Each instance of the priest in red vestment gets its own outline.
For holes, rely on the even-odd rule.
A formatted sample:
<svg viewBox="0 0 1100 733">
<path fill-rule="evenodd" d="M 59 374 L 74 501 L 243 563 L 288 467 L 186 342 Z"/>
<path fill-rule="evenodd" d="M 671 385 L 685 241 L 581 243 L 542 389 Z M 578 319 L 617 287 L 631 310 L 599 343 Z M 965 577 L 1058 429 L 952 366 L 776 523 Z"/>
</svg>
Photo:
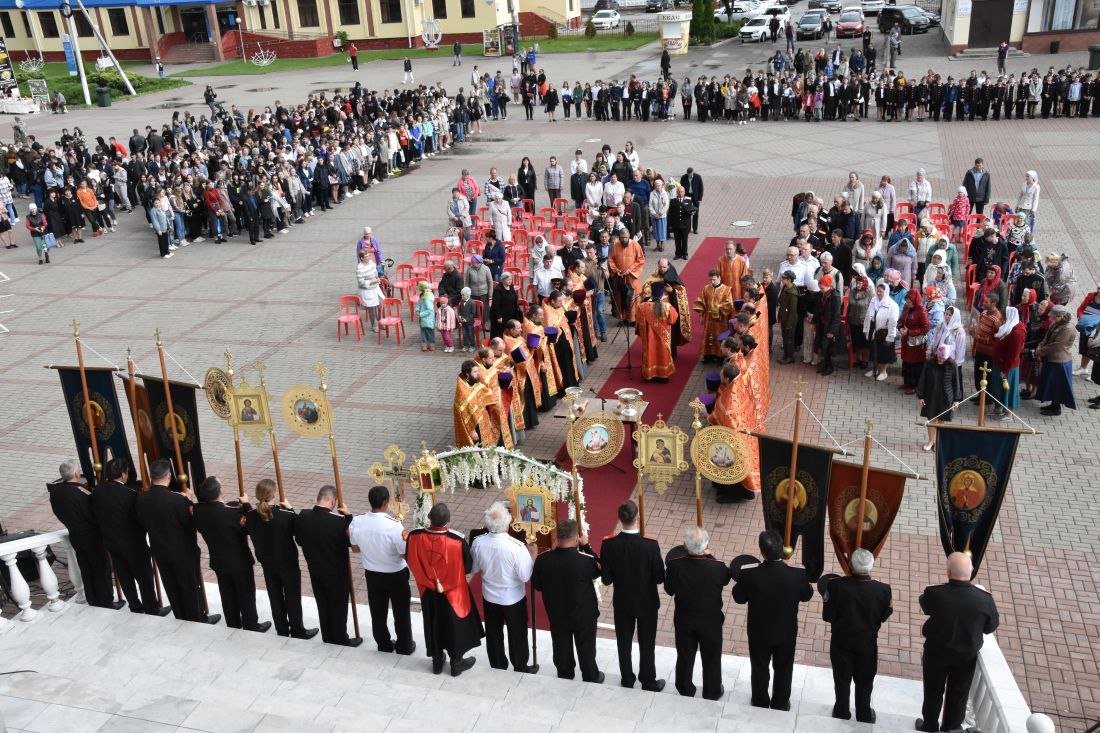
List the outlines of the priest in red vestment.
<svg viewBox="0 0 1100 733">
<path fill-rule="evenodd" d="M 485 446 L 495 446 L 501 437 L 497 424 L 492 418 L 488 410 L 492 407 L 492 396 L 481 381 L 480 367 L 477 361 L 467 360 L 462 363 L 459 375 L 456 380 L 455 396 L 453 404 L 455 445 L 461 447 L 478 445 Z"/>
<path fill-rule="evenodd" d="M 668 304 L 663 283 L 656 283 L 651 286 L 652 294 L 651 299 L 640 303 L 635 309 L 636 333 L 641 344 L 642 358 L 642 375 L 645 380 L 659 379 L 666 380 L 674 374 L 675 366 L 672 356 L 672 327 L 678 322 L 678 313 Z"/>
<path fill-rule="evenodd" d="M 612 293 L 619 319 L 629 325 L 635 320 L 633 313 L 635 296 L 637 296 L 645 265 L 645 253 L 637 242 L 630 239 L 625 231 L 620 233 L 619 240 L 613 244 L 609 254 L 609 268 Z"/>
<path fill-rule="evenodd" d="M 457 676 L 474 665 L 476 658 L 464 656 L 467 651 L 480 645 L 484 634 L 477 607 L 473 600 L 466 577 L 472 570 L 473 563 L 469 546 L 461 534 L 449 529 L 450 513 L 446 503 L 437 503 L 429 512 L 429 527 L 416 529 L 408 534 L 406 545 L 407 564 L 416 582 L 420 596 L 427 654 L 432 658 L 434 675 L 442 673 L 446 653 L 450 658 L 451 676 Z"/>
<path fill-rule="evenodd" d="M 728 321 L 733 313 L 734 305 L 729 287 L 722 282 L 720 272 L 716 269 L 711 269 L 709 273 L 710 281 L 704 288 L 695 302 L 693 309 L 702 315 L 704 324 L 704 339 L 702 347 L 702 359 L 703 363 L 721 360 L 721 351 L 718 336 L 728 329 Z"/>
<path fill-rule="evenodd" d="M 748 263 L 744 255 L 737 252 L 737 243 L 731 240 L 726 243 L 724 256 L 718 260 L 716 268 L 720 273 L 722 283 L 730 289 L 732 300 L 738 300 L 744 298 L 741 277 L 751 273 Z"/>
<path fill-rule="evenodd" d="M 741 368 L 737 362 L 744 363 L 736 353 L 722 368 L 714 410 L 708 417 L 708 423 L 712 425 L 721 425 L 739 432 L 754 429 L 755 420 L 751 403 L 752 397 L 744 392 Z M 759 462 L 758 451 L 751 451 L 758 444 L 755 438 L 747 437 L 746 443 L 749 447 L 752 455 L 750 475 L 739 484 L 731 485 L 712 483 L 716 493 L 716 502 L 721 503 L 733 503 L 753 499 L 756 494 L 755 487 L 758 486 Z"/>
</svg>

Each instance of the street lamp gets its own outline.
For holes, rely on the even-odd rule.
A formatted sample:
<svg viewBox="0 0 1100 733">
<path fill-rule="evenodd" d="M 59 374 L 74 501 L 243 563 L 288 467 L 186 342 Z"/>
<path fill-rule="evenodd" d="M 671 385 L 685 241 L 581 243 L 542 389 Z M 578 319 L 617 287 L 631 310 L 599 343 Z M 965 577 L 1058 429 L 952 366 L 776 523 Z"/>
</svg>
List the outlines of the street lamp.
<svg viewBox="0 0 1100 733">
<path fill-rule="evenodd" d="M 33 20 L 30 15 L 30 11 L 26 7 L 25 0 L 15 0 L 15 4 L 17 8 L 25 13 L 27 24 L 36 48 L 40 61 L 43 61 L 43 52 L 36 32 L 34 28 Z"/>
</svg>

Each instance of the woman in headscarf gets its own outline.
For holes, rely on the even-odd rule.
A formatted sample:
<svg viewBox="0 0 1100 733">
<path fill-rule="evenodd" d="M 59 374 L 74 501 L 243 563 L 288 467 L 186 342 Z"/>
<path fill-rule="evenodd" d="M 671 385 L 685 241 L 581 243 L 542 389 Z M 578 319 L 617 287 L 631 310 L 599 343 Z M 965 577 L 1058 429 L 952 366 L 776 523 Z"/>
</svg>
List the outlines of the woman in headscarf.
<svg viewBox="0 0 1100 733">
<path fill-rule="evenodd" d="M 862 210 L 861 222 L 866 231 L 871 233 L 876 246 L 882 239 L 887 230 L 888 213 L 881 193 L 876 189 Z"/>
<path fill-rule="evenodd" d="M 919 288 L 913 286 L 906 297 L 905 305 L 898 323 L 898 333 L 901 338 L 902 375 L 903 381 L 902 387 L 906 394 L 912 394 L 919 379 L 925 359 L 925 347 L 930 329 L 930 323 L 928 313 L 922 300 Z"/>
<path fill-rule="evenodd" d="M 875 295 L 869 302 L 864 321 L 864 331 L 873 351 L 873 360 L 871 369 L 865 373 L 866 377 L 883 381 L 887 380 L 887 367 L 896 359 L 895 346 L 899 308 L 889 294 L 888 286 L 885 280 L 881 280 L 876 284 Z"/>
<path fill-rule="evenodd" d="M 897 270 L 901 276 L 901 280 L 907 283 L 913 283 L 920 282 L 917 278 L 917 254 L 910 237 L 900 237 L 888 250 L 886 264 L 889 269 Z"/>
<path fill-rule="evenodd" d="M 510 227 L 511 217 L 511 209 L 509 202 L 505 201 L 502 191 L 496 191 L 489 196 L 488 214 L 489 220 L 496 234 L 498 241 L 503 242 L 513 241 Z"/>
<path fill-rule="evenodd" d="M 933 356 L 928 359 L 922 370 L 920 378 L 915 390 L 921 407 L 919 414 L 927 420 L 928 441 L 923 447 L 924 452 L 931 451 L 935 444 L 935 428 L 932 421 L 951 422 L 953 411 L 957 409 L 963 397 L 959 376 L 961 370 L 954 360 L 956 356 L 954 346 L 947 341 L 936 347 Z"/>
<path fill-rule="evenodd" d="M 934 286 L 927 286 L 924 291 L 924 304 L 928 314 L 930 333 L 934 331 L 942 322 L 944 318 L 945 308 L 945 303 L 942 293 Z"/>
<path fill-rule="evenodd" d="M 874 293 L 874 289 L 863 264 L 858 262 L 853 265 L 853 277 L 848 293 L 847 323 L 855 360 L 854 367 L 858 369 L 866 369 L 869 357 L 869 350 L 870 342 L 864 330 L 864 324 L 869 304 Z"/>
<path fill-rule="evenodd" d="M 876 254 L 871 257 L 870 263 L 866 270 L 866 276 L 872 283 L 876 283 L 884 277 L 886 269 L 884 263 L 884 259 L 880 254 Z"/>
<path fill-rule="evenodd" d="M 1001 269 L 999 265 L 993 265 L 987 268 L 979 285 L 973 301 L 972 308 L 978 312 L 986 311 L 985 300 L 991 296 L 996 297 L 999 310 L 1003 311 L 1008 302 L 1007 295 L 1007 288 L 1001 277 Z"/>
<path fill-rule="evenodd" d="M 852 255 L 853 263 L 860 263 L 866 268 L 870 263 L 871 259 L 879 252 L 880 244 L 880 240 L 871 229 L 866 229 L 858 240 L 852 244 Z"/>
<path fill-rule="evenodd" d="M 1052 253 L 1046 256 L 1044 275 L 1050 300 L 1056 305 L 1067 305 L 1073 298 L 1076 281 L 1072 268 L 1068 261 L 1068 255 Z"/>
<path fill-rule="evenodd" d="M 998 420 L 1011 420 L 1008 410 L 1015 411 L 1019 409 L 1019 380 L 1021 357 L 1026 336 L 1026 326 L 1021 322 L 1017 308 L 1011 306 L 1006 308 L 1004 321 L 995 334 L 992 359 L 993 370 L 989 376 L 988 390 L 996 401 L 992 408 L 991 416 Z"/>
<path fill-rule="evenodd" d="M 366 312 L 366 322 L 372 332 L 377 332 L 378 326 L 379 313 L 382 297 L 378 267 L 374 257 L 374 249 L 367 247 L 359 252 L 359 262 L 356 269 L 356 274 L 361 304 Z"/>
<path fill-rule="evenodd" d="M 888 285 L 888 293 L 898 307 L 899 312 L 904 305 L 905 299 L 908 293 L 908 282 L 904 280 L 901 273 L 894 269 L 888 267 L 884 278 Z"/>
<path fill-rule="evenodd" d="M 1036 355 L 1035 351 L 1044 338 L 1053 322 L 1052 310 L 1054 306 L 1049 300 L 1043 300 L 1026 310 L 1021 302 L 1018 311 L 1022 314 L 1026 312 L 1030 315 L 1020 319 L 1026 322 L 1027 328 L 1020 371 L 1023 388 L 1021 392 L 1021 399 L 1026 400 L 1034 399 L 1038 390 L 1039 378 L 1042 366 L 1042 362 Z"/>
<path fill-rule="evenodd" d="M 512 273 L 504 272 L 495 287 L 493 292 L 490 309 L 490 338 L 503 338 L 506 323 L 512 319 L 522 322 L 523 314 L 518 302 L 519 298 L 513 283 Z"/>
<path fill-rule="evenodd" d="M 418 285 L 418 299 L 415 305 L 414 310 L 419 322 L 422 343 L 421 352 L 435 351 L 435 318 L 434 295 L 428 282 L 422 280 Z"/>
<path fill-rule="evenodd" d="M 1035 352 L 1036 357 L 1042 360 L 1042 365 L 1036 399 L 1050 404 L 1039 409 L 1041 414 L 1049 416 L 1060 416 L 1063 405 L 1072 409 L 1077 409 L 1073 393 L 1072 374 L 1073 344 L 1077 337 L 1076 332 L 1071 323 L 1071 314 L 1064 306 L 1055 305 L 1052 310 L 1053 322 Z"/>
<path fill-rule="evenodd" d="M 910 284 L 919 286 L 922 281 L 933 251 L 937 248 L 940 234 L 931 221 L 926 218 L 921 220 L 920 226 L 916 233 L 916 279 Z"/>
<path fill-rule="evenodd" d="M 1018 196 L 1015 208 L 1017 214 L 1023 213 L 1027 216 L 1028 222 L 1033 236 L 1036 224 L 1036 213 L 1039 202 L 1040 190 L 1037 171 L 1030 170 L 1026 172 L 1025 180 Z"/>
<path fill-rule="evenodd" d="M 924 288 L 931 286 L 936 286 L 939 275 L 942 273 L 946 275 L 945 280 L 951 282 L 951 273 L 949 265 L 947 263 L 947 252 L 943 249 L 935 249 L 930 253 L 928 265 L 925 271 L 921 283 Z"/>
</svg>

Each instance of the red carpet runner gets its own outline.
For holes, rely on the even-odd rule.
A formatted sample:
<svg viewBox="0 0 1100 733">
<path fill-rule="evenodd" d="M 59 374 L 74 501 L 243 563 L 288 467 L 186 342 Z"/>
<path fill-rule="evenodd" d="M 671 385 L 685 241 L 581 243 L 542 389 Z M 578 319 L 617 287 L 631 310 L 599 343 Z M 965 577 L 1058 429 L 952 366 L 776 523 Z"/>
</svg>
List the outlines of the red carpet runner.
<svg viewBox="0 0 1100 733">
<path fill-rule="evenodd" d="M 676 361 L 676 373 L 665 383 L 644 381 L 641 376 L 641 343 L 631 334 L 630 358 L 633 368 L 630 372 L 620 368 L 612 371 L 602 386 L 595 388 L 598 395 L 608 400 L 607 408 L 612 410 L 616 402 L 614 392 L 622 388 L 631 387 L 640 389 L 649 405 L 643 417 L 644 423 L 653 424 L 659 412 L 667 422 L 700 358 L 703 329 L 700 316 L 692 312 L 692 342 L 679 346 Z M 600 468 L 584 469 L 582 473 L 591 544 L 598 553 L 602 538 L 612 533 L 617 525 L 617 507 L 632 494 L 637 480 L 632 464 L 631 447 L 628 443 L 613 463 Z M 740 242 L 750 256 L 757 242 L 758 238 L 722 237 L 705 237 L 679 274 L 686 287 L 689 303 L 693 303 L 709 280 L 708 273 L 724 253 L 727 241 Z M 559 464 L 568 469 L 572 468 L 564 444 L 558 455 Z M 657 259 L 663 255 L 647 249 L 647 259 Z M 624 367 L 628 361 L 625 353 L 617 366 Z M 599 403 L 596 399 L 589 406 L 599 410 Z M 585 391 L 594 385 L 584 384 Z M 616 332 L 612 326 L 609 335 Z"/>
</svg>

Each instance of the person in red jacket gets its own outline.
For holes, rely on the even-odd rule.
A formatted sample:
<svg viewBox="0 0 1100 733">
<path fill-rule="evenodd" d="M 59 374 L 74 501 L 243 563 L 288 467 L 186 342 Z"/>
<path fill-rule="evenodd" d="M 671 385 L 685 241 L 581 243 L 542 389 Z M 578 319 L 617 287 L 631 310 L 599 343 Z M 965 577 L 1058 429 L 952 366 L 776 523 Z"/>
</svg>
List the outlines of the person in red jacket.
<svg viewBox="0 0 1100 733">
<path fill-rule="evenodd" d="M 908 293 L 903 314 L 898 323 L 898 331 L 901 342 L 902 373 L 903 383 L 901 387 L 907 395 L 913 394 L 919 381 L 926 357 L 926 342 L 930 327 L 928 312 L 923 303 L 919 287 L 914 286 Z"/>
<path fill-rule="evenodd" d="M 227 222 L 220 195 L 213 181 L 209 181 L 203 193 L 203 198 L 206 206 L 210 235 L 215 238 L 215 243 L 223 243 L 227 241 L 225 235 L 227 227 Z"/>
<path fill-rule="evenodd" d="M 992 406 L 991 417 L 998 420 L 1007 421 L 1013 419 L 1007 410 L 1015 411 L 1019 409 L 1020 396 L 1019 389 L 1020 364 L 1027 328 L 1021 321 L 1017 308 L 1009 306 L 1005 311 L 1005 319 L 994 335 L 992 358 L 993 369 L 990 375 L 988 390 L 997 402 Z"/>
</svg>

